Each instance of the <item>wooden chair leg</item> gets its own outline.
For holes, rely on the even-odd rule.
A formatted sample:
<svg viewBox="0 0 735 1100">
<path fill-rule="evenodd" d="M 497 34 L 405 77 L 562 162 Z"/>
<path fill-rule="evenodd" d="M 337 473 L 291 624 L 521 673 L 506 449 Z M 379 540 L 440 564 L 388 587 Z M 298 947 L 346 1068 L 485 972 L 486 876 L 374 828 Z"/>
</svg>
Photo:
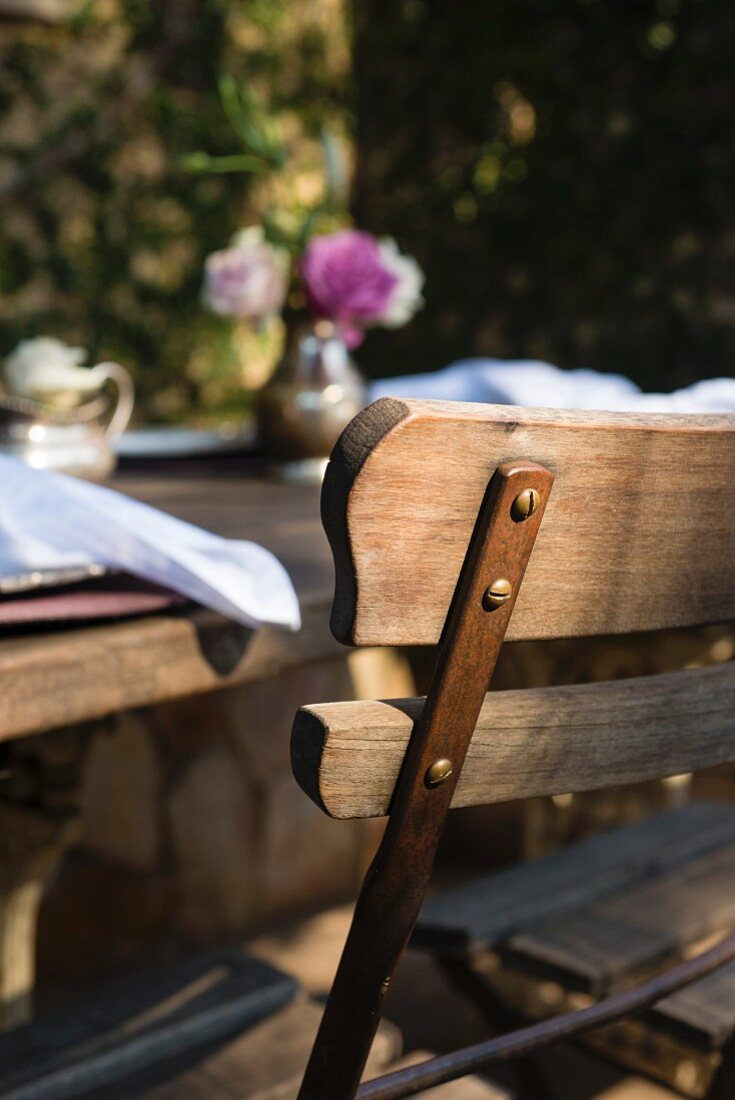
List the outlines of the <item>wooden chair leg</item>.
<svg viewBox="0 0 735 1100">
<path fill-rule="evenodd" d="M 503 1000 L 470 965 L 458 959 L 438 957 L 436 961 L 440 969 L 454 989 L 476 1006 L 495 1032 L 501 1034 L 512 1031 L 522 1026 L 526 1021 L 509 1007 Z M 532 1057 L 518 1058 L 509 1063 L 517 1092 L 525 1100 L 554 1100 L 554 1096 L 545 1078 L 537 1059 Z"/>
</svg>

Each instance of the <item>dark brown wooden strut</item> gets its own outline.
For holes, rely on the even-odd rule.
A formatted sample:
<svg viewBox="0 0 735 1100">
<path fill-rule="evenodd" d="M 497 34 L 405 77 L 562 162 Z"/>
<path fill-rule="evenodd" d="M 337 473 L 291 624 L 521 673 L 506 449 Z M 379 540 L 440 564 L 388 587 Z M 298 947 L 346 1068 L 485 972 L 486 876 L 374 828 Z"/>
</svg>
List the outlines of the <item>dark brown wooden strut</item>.
<svg viewBox="0 0 735 1100">
<path fill-rule="evenodd" d="M 427 889 L 441 832 L 534 544 L 553 482 L 553 474 L 535 463 L 519 462 L 499 467 L 490 482 L 477 519 L 444 628 L 439 653 L 423 712 L 412 734 L 394 794 L 389 820 L 380 848 L 366 876 L 355 910 L 352 924 L 299 1095 L 299 1100 L 351 1100 L 355 1095 L 395 969 L 413 929 Z M 524 519 L 514 519 L 513 502 L 526 489 L 535 489 L 539 499 L 537 509 Z M 451 763 L 449 774 L 439 783 L 431 784 L 430 768 L 439 761 Z M 510 593 L 498 606 L 488 598 L 488 589 L 499 580 L 510 582 L 499 589 Z M 448 770 L 445 763 L 437 769 L 440 775 Z"/>
</svg>

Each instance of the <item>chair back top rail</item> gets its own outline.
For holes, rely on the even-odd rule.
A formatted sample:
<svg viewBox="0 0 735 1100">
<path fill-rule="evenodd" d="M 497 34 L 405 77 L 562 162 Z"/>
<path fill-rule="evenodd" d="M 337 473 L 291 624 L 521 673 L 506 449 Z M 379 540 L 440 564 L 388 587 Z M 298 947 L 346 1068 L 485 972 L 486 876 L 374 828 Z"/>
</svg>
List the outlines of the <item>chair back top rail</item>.
<svg viewBox="0 0 735 1100">
<path fill-rule="evenodd" d="M 454 807 L 573 792 L 641 781 L 693 771 L 735 759 L 735 661 L 711 667 L 601 683 L 490 692 L 485 699 L 452 803 Z M 361 818 L 386 815 L 412 729 L 423 708 L 423 698 L 385 702 L 369 701 L 327 703 L 303 707 L 296 716 L 292 736 L 292 763 L 295 777 L 304 791 L 332 818 Z"/>
<path fill-rule="evenodd" d="M 508 640 L 611 634 L 727 621 L 735 618 L 735 415 L 712 416 L 578 412 L 416 400 L 383 399 L 368 407 L 348 426 L 332 454 L 322 493 L 322 516 L 335 559 L 336 585 L 331 627 L 339 641 L 363 645 L 435 644 L 439 639 L 476 517 L 490 477 L 501 463 L 528 460 L 552 470 L 556 480 L 507 635 Z"/>
</svg>

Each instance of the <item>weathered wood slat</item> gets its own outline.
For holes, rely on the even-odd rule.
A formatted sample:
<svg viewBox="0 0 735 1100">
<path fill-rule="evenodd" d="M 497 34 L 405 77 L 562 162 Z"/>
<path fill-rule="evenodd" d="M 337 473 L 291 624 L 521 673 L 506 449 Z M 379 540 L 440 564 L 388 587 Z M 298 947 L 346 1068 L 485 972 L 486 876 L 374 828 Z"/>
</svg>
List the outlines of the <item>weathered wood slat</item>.
<svg viewBox="0 0 735 1100">
<path fill-rule="evenodd" d="M 181 962 L 161 971 L 111 982 L 108 987 L 98 988 L 94 1000 L 84 995 L 60 1007 L 42 1012 L 32 1024 L 0 1037 L 0 1056 L 3 1068 L 0 1096 L 6 1100 L 62 1100 L 88 1094 L 94 1089 L 106 1097 L 121 1079 L 149 1070 L 238 1033 L 273 1013 L 280 1013 L 298 993 L 296 981 L 266 964 L 234 950 L 217 952 L 200 959 Z"/>
<path fill-rule="evenodd" d="M 264 625 L 255 632 L 233 623 L 215 613 L 200 609 L 184 615 L 156 616 L 45 635 L 0 640 L 0 687 L 2 694 L 0 741 L 103 716 L 111 713 L 244 683 L 271 675 L 305 661 L 336 656 L 343 652 L 331 636 L 326 623 L 328 599 L 302 603 L 302 627 L 299 633 Z"/>
<path fill-rule="evenodd" d="M 565 913 L 563 920 L 544 920 L 513 935 L 505 946 L 514 956 L 551 969 L 596 996 L 603 996 L 624 982 L 681 955 L 687 947 L 706 936 L 735 926 L 735 842 L 721 848 L 703 852 L 663 873 L 651 873 L 644 882 L 624 888 L 614 896 L 592 901 Z"/>
<path fill-rule="evenodd" d="M 730 964 L 706 978 L 680 991 L 661 1002 L 652 1011 L 656 1020 L 674 1032 L 685 1042 L 711 1049 L 721 1049 L 730 1039 L 735 1031 L 735 965 Z"/>
<path fill-rule="evenodd" d="M 386 399 L 369 406 L 345 431 L 332 456 L 322 495 L 322 512 L 338 572 L 331 628 L 340 640 L 360 644 L 432 644 L 438 640 L 481 500 L 491 475 L 501 463 L 522 460 L 537 462 L 554 472 L 555 482 L 536 546 L 510 624 L 508 639 L 584 636 L 735 620 L 735 571 L 722 568 L 735 557 L 735 417 L 595 413 Z"/>
<path fill-rule="evenodd" d="M 552 977 L 569 989 L 582 989 L 598 997 L 683 954 L 704 936 L 735 924 L 735 807 L 697 803 L 600 836 L 544 859 L 493 876 L 428 901 L 415 934 L 418 945 L 445 952 L 502 946 L 505 959 L 522 965 L 522 974 Z M 700 1050 L 720 1050 L 735 1032 L 735 967 L 731 965 L 659 1002 L 646 1016 L 657 1029 Z"/>
<path fill-rule="evenodd" d="M 544 858 L 514 867 L 431 899 L 425 904 L 414 935 L 416 944 L 450 954 L 497 946 L 544 918 L 560 926 L 573 910 L 635 887 L 652 877 L 678 869 L 694 858 L 735 843 L 735 807 L 717 803 L 693 803 L 619 829 L 604 833 Z"/>
<path fill-rule="evenodd" d="M 167 1080 L 158 1084 L 121 1091 L 120 1098 L 138 1097 L 147 1100 L 235 1100 L 295 1100 L 308 1055 L 321 1018 L 322 1008 L 312 1002 L 300 1001 L 257 1025 L 205 1058 L 195 1067 L 169 1076 Z M 400 1051 L 400 1033 L 391 1025 L 383 1022 L 377 1034 L 366 1069 L 367 1076 L 375 1076 L 383 1072 Z"/>
<path fill-rule="evenodd" d="M 704 768 L 735 758 L 735 662 L 707 668 L 604 683 L 488 693 L 455 794 L 453 807 L 606 787 Z M 353 702 L 312 705 L 301 709 L 296 717 L 292 737 L 292 759 L 295 777 L 307 794 L 331 816 L 344 818 L 386 815 L 413 724 L 421 710 L 423 699 L 384 702 Z M 451 759 L 451 733 L 448 729 L 446 755 Z"/>
</svg>

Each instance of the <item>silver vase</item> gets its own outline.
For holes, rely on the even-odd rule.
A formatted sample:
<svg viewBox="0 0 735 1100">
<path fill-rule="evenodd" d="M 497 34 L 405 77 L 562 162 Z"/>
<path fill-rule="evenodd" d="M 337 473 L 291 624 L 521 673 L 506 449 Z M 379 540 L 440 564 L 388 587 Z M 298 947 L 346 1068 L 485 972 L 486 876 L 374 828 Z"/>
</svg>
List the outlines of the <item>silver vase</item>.
<svg viewBox="0 0 735 1100">
<path fill-rule="evenodd" d="M 334 445 L 345 426 L 368 403 L 366 386 L 345 344 L 330 322 L 319 321 L 308 327 L 297 331 L 270 379 L 255 397 L 255 410 L 259 440 L 265 452 L 280 464 L 280 469 L 286 477 L 310 480 L 319 476 Z"/>
</svg>

